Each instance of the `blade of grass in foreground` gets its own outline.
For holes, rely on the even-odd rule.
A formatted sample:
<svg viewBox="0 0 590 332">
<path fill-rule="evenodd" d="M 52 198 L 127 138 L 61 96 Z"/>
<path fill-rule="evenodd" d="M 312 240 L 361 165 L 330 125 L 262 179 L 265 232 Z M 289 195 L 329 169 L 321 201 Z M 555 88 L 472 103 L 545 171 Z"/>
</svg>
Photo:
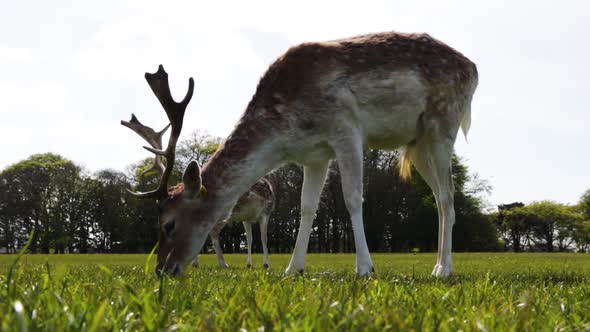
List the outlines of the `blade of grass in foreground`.
<svg viewBox="0 0 590 332">
<path fill-rule="evenodd" d="M 147 276 L 149 272 L 150 267 L 150 263 L 153 256 L 158 246 L 159 242 L 157 242 L 149 254 L 146 261 L 144 268 L 144 275 Z"/>
<path fill-rule="evenodd" d="M 108 302 L 108 300 L 104 300 L 101 304 L 99 308 L 96 312 L 94 316 L 91 324 L 88 330 L 89 332 L 93 332 L 98 330 L 99 324 L 102 322 L 106 306 Z"/>
<path fill-rule="evenodd" d="M 7 277 L 7 293 L 10 299 L 11 298 L 12 298 L 13 293 L 11 289 L 13 271 L 19 261 L 24 254 L 27 250 L 32 241 L 34 234 L 34 230 L 33 230 L 30 235 L 28 240 L 24 247 L 19 251 L 16 258 L 9 269 L 9 271 Z"/>
</svg>

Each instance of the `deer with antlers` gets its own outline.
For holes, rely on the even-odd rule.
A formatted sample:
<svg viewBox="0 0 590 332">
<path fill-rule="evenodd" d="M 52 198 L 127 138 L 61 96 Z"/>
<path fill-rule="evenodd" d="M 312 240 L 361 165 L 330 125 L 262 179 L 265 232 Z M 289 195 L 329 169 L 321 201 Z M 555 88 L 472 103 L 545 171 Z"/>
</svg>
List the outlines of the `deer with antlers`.
<svg viewBox="0 0 590 332">
<path fill-rule="evenodd" d="M 399 170 L 402 176 L 409 177 L 412 163 L 433 191 L 438 209 L 438 256 L 432 274 L 441 277 L 451 275 L 452 228 L 455 221 L 454 192 L 451 170 L 451 157 L 459 127 L 467 135 L 471 117 L 470 105 L 478 80 L 476 66 L 462 54 L 426 34 L 406 34 L 390 32 L 365 35 L 333 41 L 306 43 L 293 47 L 275 61 L 261 79 L 254 95 L 238 123 L 223 144 L 202 169 L 195 160 L 190 162 L 183 173 L 184 192 L 169 197 L 166 184 L 174 161 L 174 147 L 182 125 L 182 117 L 193 90 L 193 80 L 189 81 L 189 93 L 180 104 L 171 99 L 166 73 L 161 69 L 155 74 L 145 74 L 148 82 L 164 108 L 172 125 L 172 132 L 167 150 L 147 149 L 166 158 L 167 164 L 158 188 L 149 193 L 135 193 L 139 197 L 158 198 L 161 227 L 157 269 L 173 275 L 179 274 L 201 248 L 208 234 L 219 220 L 226 219 L 241 195 L 265 174 L 287 162 L 295 162 L 304 166 L 304 178 L 301 196 L 301 220 L 294 250 L 286 274 L 303 271 L 313 221 L 330 161 L 336 159 L 339 165 L 345 204 L 351 218 L 356 251 L 356 272 L 360 275 L 371 274 L 373 267 L 365 237 L 362 212 L 363 190 L 363 149 L 367 147 L 383 149 L 404 148 Z"/>
<path fill-rule="evenodd" d="M 252 223 L 258 223 L 260 228 L 261 240 L 263 252 L 263 267 L 269 268 L 267 238 L 268 240 L 268 222 L 275 205 L 275 197 L 272 185 L 268 178 L 264 177 L 257 182 L 245 193 L 239 198 L 231 213 L 230 217 L 226 220 L 222 220 L 215 225 L 209 234 L 216 254 L 219 266 L 227 268 L 228 266 L 224 259 L 219 237 L 222 230 L 229 222 L 242 222 L 246 232 L 247 246 L 247 266 L 252 267 L 252 246 L 253 242 Z M 157 132 L 150 127 L 142 124 L 133 113 L 130 121 L 121 121 L 121 124 L 127 127 L 136 133 L 146 141 L 152 148 L 162 150 L 162 136 L 170 126 L 169 123 L 162 131 Z M 156 155 L 152 167 L 144 171 L 143 174 L 147 173 L 153 170 L 157 172 L 161 177 L 164 173 L 165 168 L 160 155 Z M 168 189 L 169 198 L 184 192 L 184 185 L 182 183 Z M 193 259 L 193 266 L 198 267 L 198 255 Z"/>
</svg>

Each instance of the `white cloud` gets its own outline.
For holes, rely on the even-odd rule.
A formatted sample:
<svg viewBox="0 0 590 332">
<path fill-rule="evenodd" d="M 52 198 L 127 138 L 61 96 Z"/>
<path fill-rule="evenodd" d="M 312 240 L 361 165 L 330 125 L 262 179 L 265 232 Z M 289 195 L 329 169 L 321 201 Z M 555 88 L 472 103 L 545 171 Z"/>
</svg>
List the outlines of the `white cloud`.
<svg viewBox="0 0 590 332">
<path fill-rule="evenodd" d="M 10 109 L 22 109 L 33 112 L 43 112 L 44 109 L 56 109 L 61 112 L 60 108 L 64 111 L 68 95 L 68 88 L 60 82 L 46 82 L 24 81 L 12 80 L 14 81 L 0 81 L 0 91 L 2 91 L 2 98 L 3 114 L 10 117 L 21 116 L 20 114 L 9 113 Z"/>
<path fill-rule="evenodd" d="M 4 47 L 0 46 L 0 62 L 5 63 L 26 62 L 24 63 L 33 61 L 35 57 L 33 56 L 32 52 L 29 48 L 17 47 Z"/>
</svg>

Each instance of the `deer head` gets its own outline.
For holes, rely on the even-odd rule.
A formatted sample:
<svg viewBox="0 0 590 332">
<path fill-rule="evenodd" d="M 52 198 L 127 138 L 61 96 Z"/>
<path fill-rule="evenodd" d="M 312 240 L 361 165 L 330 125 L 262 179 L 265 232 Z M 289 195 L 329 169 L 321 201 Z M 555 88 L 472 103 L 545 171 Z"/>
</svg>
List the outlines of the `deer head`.
<svg viewBox="0 0 590 332">
<path fill-rule="evenodd" d="M 169 191 L 168 181 L 174 167 L 176 144 L 182 129 L 184 113 L 194 91 L 194 83 L 193 78 L 189 78 L 189 87 L 186 95 L 180 103 L 173 100 L 169 87 L 168 76 L 161 64 L 155 74 L 146 73 L 145 78 L 164 109 L 170 122 L 164 129 L 158 132 L 149 127 L 144 125 L 133 114 L 130 121 L 121 121 L 121 124 L 131 129 L 143 138 L 150 146 L 143 147 L 155 154 L 154 164 L 150 170 L 155 169 L 161 176 L 158 187 L 152 191 L 141 193 L 131 192 L 135 197 L 155 199 L 158 205 L 160 231 L 156 271 L 158 273 L 163 272 L 175 275 L 181 273 L 184 267 L 196 254 L 201 247 L 213 222 L 209 222 L 204 225 L 198 224 L 195 220 L 209 220 L 203 217 L 203 201 L 206 197 L 201 183 L 200 168 L 196 161 L 191 161 L 184 171 L 182 185 L 178 185 Z M 171 126 L 171 132 L 167 148 L 162 151 L 162 135 Z"/>
</svg>

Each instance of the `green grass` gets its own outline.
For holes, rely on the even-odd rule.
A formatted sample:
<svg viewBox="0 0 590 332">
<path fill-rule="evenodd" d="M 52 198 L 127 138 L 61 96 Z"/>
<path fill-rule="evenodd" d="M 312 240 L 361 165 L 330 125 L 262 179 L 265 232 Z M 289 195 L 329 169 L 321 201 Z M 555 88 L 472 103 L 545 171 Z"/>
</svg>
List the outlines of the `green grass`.
<svg viewBox="0 0 590 332">
<path fill-rule="evenodd" d="M 192 269 L 180 280 L 155 278 L 152 261 L 146 275 L 147 255 L 24 255 L 16 266 L 8 283 L 8 273 L 17 255 L 0 255 L 0 329 L 5 330 L 50 330 L 61 331 L 144 330 L 148 331 L 175 330 L 300 330 L 307 331 L 348 330 L 379 331 L 385 330 L 494 331 L 567 331 L 590 330 L 590 255 L 582 254 L 454 254 L 455 273 L 450 279 L 438 280 L 429 276 L 435 260 L 435 254 L 374 254 L 376 276 L 369 278 L 359 278 L 354 275 L 354 255 L 344 254 L 309 255 L 305 276 L 284 277 L 282 273 L 289 259 L 289 255 L 270 255 L 271 270 L 261 269 L 261 256 L 254 256 L 255 268 L 245 268 L 245 255 L 225 255 L 231 269 L 219 269 L 213 255 L 200 256 L 200 269 Z"/>
</svg>

